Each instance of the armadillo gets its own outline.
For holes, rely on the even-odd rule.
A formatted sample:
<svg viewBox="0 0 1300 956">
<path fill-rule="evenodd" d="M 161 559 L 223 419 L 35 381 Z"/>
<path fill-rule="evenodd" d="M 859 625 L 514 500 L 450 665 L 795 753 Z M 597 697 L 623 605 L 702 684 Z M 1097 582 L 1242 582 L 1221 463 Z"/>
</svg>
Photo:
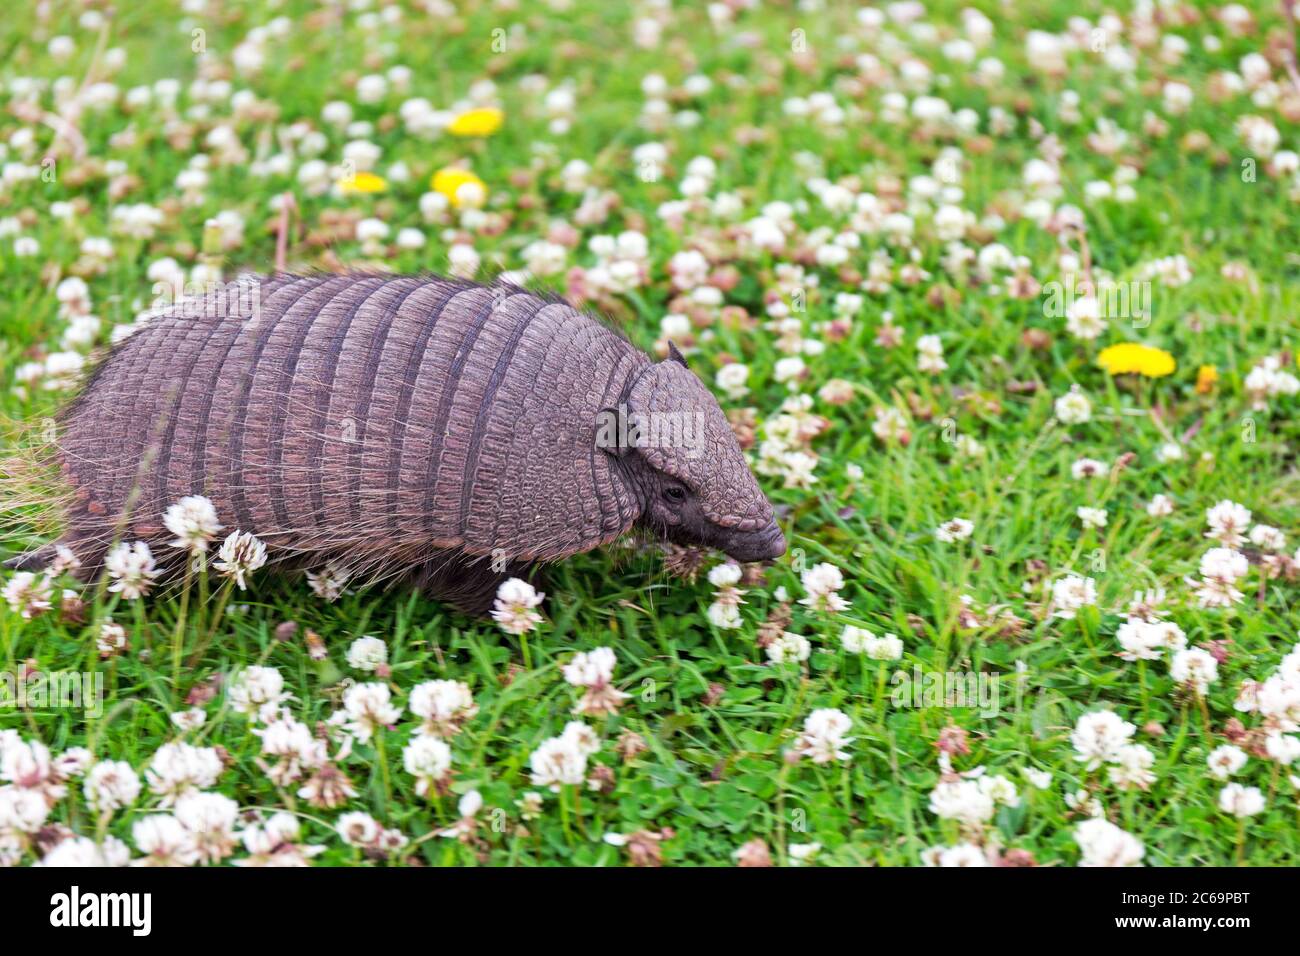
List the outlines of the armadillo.
<svg viewBox="0 0 1300 956">
<path fill-rule="evenodd" d="M 674 543 L 717 548 L 739 562 L 773 559 L 785 553 L 785 538 L 716 400 L 677 352 L 656 363 L 604 321 L 563 301 L 504 284 L 488 286 L 433 276 L 280 275 L 242 278 L 239 295 L 210 295 L 160 312 L 110 352 L 62 415 L 56 453 L 73 494 L 62 539 L 93 575 L 115 541 L 140 539 L 167 553 L 163 511 L 185 495 L 207 495 L 225 526 L 257 534 L 272 557 L 310 568 L 327 565 L 409 573 L 432 595 L 474 612 L 485 610 L 503 577 L 611 542 L 638 526 Z M 53 551 L 52 544 L 16 563 L 28 567 Z M 681 429 L 646 428 L 662 420 Z"/>
</svg>

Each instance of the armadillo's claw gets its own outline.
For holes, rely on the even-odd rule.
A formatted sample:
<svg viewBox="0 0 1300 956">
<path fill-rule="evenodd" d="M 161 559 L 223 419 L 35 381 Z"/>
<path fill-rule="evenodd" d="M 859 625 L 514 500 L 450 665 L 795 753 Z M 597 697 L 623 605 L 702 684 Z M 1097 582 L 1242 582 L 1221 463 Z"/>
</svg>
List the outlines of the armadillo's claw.
<svg viewBox="0 0 1300 956">
<path fill-rule="evenodd" d="M 7 560 L 3 562 L 3 566 L 8 569 L 22 571 L 34 571 L 44 569 L 55 557 L 55 545 L 47 544 L 31 551 Z"/>
</svg>

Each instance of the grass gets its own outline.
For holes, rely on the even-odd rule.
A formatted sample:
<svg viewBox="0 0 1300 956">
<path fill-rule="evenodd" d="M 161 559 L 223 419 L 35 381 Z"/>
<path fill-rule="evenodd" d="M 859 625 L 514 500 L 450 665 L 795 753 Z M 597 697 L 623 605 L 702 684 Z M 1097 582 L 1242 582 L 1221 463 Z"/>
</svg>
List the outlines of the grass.
<svg viewBox="0 0 1300 956">
<path fill-rule="evenodd" d="M 762 839 L 778 864 L 819 843 L 817 863 L 917 865 L 928 847 L 968 842 L 1029 852 L 1040 865 L 1075 865 L 1080 817 L 1065 796 L 1087 789 L 1156 866 L 1294 863 L 1299 845 L 1294 771 L 1254 755 L 1234 780 L 1262 789 L 1268 806 L 1239 829 L 1207 771 L 1243 680 L 1265 680 L 1292 647 L 1298 628 L 1295 580 L 1265 579 L 1256 563 L 1231 609 L 1200 609 L 1187 582 L 1207 546 L 1205 509 L 1229 498 L 1292 533 L 1300 516 L 1294 451 L 1300 433 L 1294 396 L 1255 409 L 1244 391 L 1248 371 L 1268 354 L 1293 362 L 1299 294 L 1295 187 L 1259 158 L 1235 125 L 1243 115 L 1267 116 L 1281 132 L 1282 148 L 1295 147 L 1296 122 L 1242 94 L 1215 101 L 1209 81 L 1286 28 L 1270 11 L 1258 28 L 1236 37 L 1206 14 L 1196 24 L 1164 26 L 1190 47 L 1179 64 L 1135 48 L 1130 76 L 1082 50 L 1054 78 L 1026 61 L 1026 32 L 1065 30 L 1070 16 L 1098 17 L 1098 5 L 930 3 L 927 17 L 942 38 L 961 35 L 960 9 L 982 7 L 996 24 L 981 54 L 1005 64 L 1002 81 L 982 87 L 934 43 L 892 24 L 896 46 L 948 79 L 928 91 L 981 118 L 975 136 L 928 133 L 912 118 L 883 120 L 885 89 L 899 85 L 889 46 L 838 6 L 769 5 L 711 27 L 703 10 L 685 4 L 666 16 L 661 45 L 631 45 L 632 8 L 575 0 L 563 15 L 544 6 L 466 3 L 453 16 L 405 12 L 401 23 L 368 28 L 302 1 L 210 3 L 211 12 L 178 15 L 173 3 L 121 4 L 102 48 L 122 47 L 121 90 L 173 76 L 183 84 L 173 125 L 155 108 L 86 110 L 84 160 L 60 151 L 54 177 L 0 186 L 0 217 L 40 252 L 17 256 L 14 235 L 0 238 L 0 360 L 7 386 L 19 365 L 57 351 L 66 321 L 53 294 L 59 278 L 86 271 L 94 309 L 106 324 L 130 321 L 151 295 L 147 265 L 164 256 L 219 264 L 227 272 L 273 264 L 277 215 L 271 201 L 293 190 L 307 236 L 295 234 L 288 265 L 445 271 L 452 224 L 425 224 L 418 205 L 433 170 L 467 159 L 489 188 L 497 232 L 460 230 L 483 258 L 481 276 L 521 267 L 521 251 L 557 221 L 574 224 L 582 198 L 561 188 L 561 168 L 581 158 L 618 202 L 604 222 L 577 226 L 583 238 L 566 264 L 592 267 L 587 238 L 638 228 L 648 236 L 650 281 L 598 304 L 650 349 L 674 295 L 666 265 L 676 251 L 700 247 L 740 279 L 724 300 L 764 319 L 753 327 L 715 325 L 689 359 L 710 384 L 725 354 L 750 366 L 750 394 L 723 407 L 778 415 L 791 390 L 774 378 L 782 353 L 763 315 L 765 294 L 780 288 L 782 255 L 737 253 L 711 216 L 675 228 L 658 213 L 675 198 L 688 160 L 706 154 L 717 162 L 717 191 L 741 198 L 740 223 L 771 202 L 795 203 L 795 244 L 846 219 L 828 212 L 808 189 L 807 152 L 831 180 L 888 197 L 887 180 L 927 175 L 944 145 L 962 149 L 960 205 L 1008 220 L 996 235 L 967 234 L 970 249 L 1000 241 L 1042 282 L 1062 279 L 1061 239 L 1022 216 L 1024 163 L 1045 153 L 1030 123 L 1060 141 L 1061 202 L 1085 209 L 1090 259 L 1120 280 L 1161 256 L 1185 255 L 1193 276 L 1184 286 L 1153 284 L 1149 325 L 1118 319 L 1090 343 L 1071 336 L 1042 298 L 1012 299 L 1004 286 L 951 273 L 928 212 L 918 212 L 914 248 L 928 277 L 869 294 L 837 267 L 809 267 L 804 338 L 825 341 L 799 388 L 827 420 L 811 488 L 786 488 L 778 476 L 761 479 L 790 532 L 791 553 L 748 590 L 739 630 L 717 630 L 708 583 L 674 579 L 655 549 L 617 547 L 556 565 L 546 578 L 545 622 L 524 645 L 488 622 L 469 620 L 404 590 L 351 590 L 335 604 L 318 601 L 300 579 L 256 574 L 221 612 L 174 588 L 128 603 L 99 589 L 82 624 L 54 611 L 31 619 L 0 609 L 0 670 L 104 674 L 104 710 L 0 709 L 0 728 L 143 770 L 178 730 L 168 716 L 207 689 L 206 722 L 185 739 L 223 748 L 214 788 L 249 815 L 293 813 L 318 865 L 378 862 L 333 830 L 346 811 L 367 812 L 410 841 L 386 859 L 428 865 L 615 865 L 643 857 L 602 837 L 650 832 L 664 864 L 729 864 L 741 846 Z M 264 772 L 260 739 L 223 693 L 237 671 L 255 664 L 278 668 L 292 697 L 291 713 L 310 728 L 339 708 L 346 687 L 374 678 L 347 666 L 351 642 L 364 634 L 386 641 L 394 700 L 403 706 L 412 687 L 431 678 L 466 681 L 479 713 L 453 739 L 450 790 L 419 798 L 400 756 L 418 722 L 409 714 L 340 761 L 356 792 L 343 808 L 316 808 Z M 607 793 L 569 786 L 552 795 L 530 781 L 529 754 L 560 733 L 579 695 L 560 668 L 577 652 L 611 646 L 617 685 L 631 695 L 615 717 L 587 719 L 603 743 L 587 769 L 610 769 Z M 291 175 L 253 176 L 248 162 L 276 150 L 277 133 L 303 119 L 327 135 L 327 162 L 356 137 L 382 146 L 380 172 L 407 163 L 411 178 L 376 196 L 307 196 Z M 1115 633 L 1134 591 L 1164 586 L 1189 645 L 1231 642 L 1203 703 L 1177 690 L 1165 661 L 1120 660 Z M 212 167 L 201 203 L 179 204 L 178 176 L 216 121 L 227 121 L 229 98 L 203 113 L 183 88 L 197 75 L 196 28 L 217 68 L 279 116 L 235 123 L 249 159 Z M 0 25 L 5 76 L 81 81 L 90 71 L 99 31 L 78 26 L 75 5 L 58 5 L 46 22 L 33 9 Z M 956 769 L 1003 774 L 1017 784 L 1020 805 L 999 808 L 976 833 L 928 807 L 940 774 L 935 741 L 947 725 L 968 731 L 970 752 L 953 757 Z M 1149 790 L 1122 790 L 1077 760 L 1068 736 L 1081 714 L 1111 708 L 1155 755 Z M 446 109 L 491 76 L 507 122 L 486 141 L 422 140 L 404 129 L 396 110 L 409 96 Z M 809 638 L 807 663 L 770 664 L 757 643 L 760 623 L 803 594 L 800 570 L 827 561 L 843 571 L 848 609 L 836 616 L 793 605 L 787 630 Z M 984 674 L 997 679 L 998 707 L 893 706 L 895 672 Z M 79 780 L 49 811 L 49 822 L 133 844 L 133 825 L 160 805 L 148 791 L 116 814 L 88 809 Z M 672 89 L 693 73 L 713 80 L 705 95 L 673 102 L 699 111 L 700 122 L 651 132 L 641 126 L 643 77 L 661 73 Z M 852 719 L 850 760 L 823 765 L 786 759 L 808 714 L 836 707 Z M 116 201 L 158 205 L 166 221 L 151 239 L 114 237 L 103 270 L 85 271 L 81 239 L 109 235 Z M 424 247 L 367 255 L 347 231 L 317 244 L 333 215 L 421 228 Z M 1108 378 L 1095 355 L 1108 343 L 1141 340 L 1178 360 L 1168 379 Z M 1041 593 L 1021 586 L 1075 570 L 1096 580 L 1097 602 L 1069 621 L 1046 615 Z M 830 91 L 861 113 L 842 129 L 786 114 L 782 100 Z M 843 651 L 839 635 L 847 622 L 903 639 L 904 656 L 889 665 Z M 46 126 L 0 116 L 8 162 L 38 164 L 53 133 Z M 228 68 L 250 28 L 291 17 L 288 34 L 267 40 L 264 70 L 238 77 Z M 526 75 L 572 85 L 575 102 L 570 130 L 549 129 L 542 96 L 520 85 Z M 34 386 L 0 393 L 0 413 L 39 422 L 67 396 Z M 413 69 L 410 91 L 358 103 L 355 81 L 400 63 Z M 435 837 L 471 789 L 484 798 L 473 843 Z M 214 256 L 204 222 L 224 209 L 246 220 L 244 240 Z M 1122 163 L 1140 171 L 1129 203 L 1083 197 Z M 376 127 L 351 137 L 319 121 L 325 103 L 341 99 Z M 948 370 L 929 376 L 916 368 L 917 337 L 936 332 L 943 339 Z M 897 267 L 906 259 L 878 233 L 863 232 L 846 265 L 865 276 L 873 252 L 892 251 Z M 1077 384 L 1093 403 L 1092 419 L 1063 425 L 1052 402 Z M 647 182 L 631 151 L 651 141 L 670 146 L 669 169 Z M 911 440 L 880 442 L 871 430 L 875 408 L 904 413 Z M 841 339 L 824 335 L 837 292 L 864 295 Z M 129 651 L 101 661 L 93 642 L 104 619 L 123 624 Z M 1195 94 L 1188 112 L 1170 115 L 1160 95 L 1165 80 L 1185 82 Z M 1100 119 L 1129 133 L 1116 155 L 1087 146 Z M 1134 456 L 1124 469 L 1080 481 L 1071 463 Z M 969 540 L 942 544 L 933 531 L 960 515 L 975 523 Z M 37 543 L 30 513 L 6 535 L 7 551 Z M 814 396 L 830 380 L 852 382 L 852 399 L 837 406 Z M 903 344 L 886 350 L 876 341 L 886 310 L 904 332 Z M 121 163 L 135 181 L 117 200 L 103 163 Z M 1076 508 L 1106 507 L 1104 528 L 1082 530 Z M 853 56 L 873 52 L 882 79 L 861 81 Z M 63 63 L 48 52 L 48 38 L 76 38 L 76 51 Z M 616 744 L 627 731 L 644 740 L 645 750 L 624 760 Z M 990 108 L 1017 120 L 1013 132 L 989 134 Z M 1145 513 L 1157 493 L 1175 500 L 1168 518 Z M 961 457 L 952 439 L 969 435 L 984 456 Z M 1021 622 L 1009 635 L 989 607 L 1003 606 Z M 518 803 L 529 792 L 546 793 L 536 819 Z M 1219 371 L 1210 392 L 1197 392 L 1198 366 Z M 1157 450 L 1175 439 L 1183 459 L 1160 463 Z M 314 660 L 303 635 L 315 631 L 328 655 Z M 1069 88 L 1080 95 L 1077 122 L 1061 106 Z M 1029 785 L 1026 768 L 1051 772 L 1045 789 Z M 50 215 L 51 203 L 77 203 L 67 222 Z M 41 849 L 20 840 L 14 859 L 31 862 Z M 1224 275 L 1223 265 L 1245 262 L 1249 281 Z M 792 53 L 792 31 L 803 30 L 810 54 Z M 1243 179 L 1242 160 L 1258 159 L 1254 179 Z"/>
</svg>

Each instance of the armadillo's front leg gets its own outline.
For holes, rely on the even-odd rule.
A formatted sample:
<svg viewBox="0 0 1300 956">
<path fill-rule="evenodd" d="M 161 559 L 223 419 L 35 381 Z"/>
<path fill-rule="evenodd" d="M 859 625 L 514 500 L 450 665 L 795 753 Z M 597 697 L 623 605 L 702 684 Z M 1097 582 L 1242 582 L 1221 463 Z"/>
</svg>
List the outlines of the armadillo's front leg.
<svg viewBox="0 0 1300 956">
<path fill-rule="evenodd" d="M 500 585 L 508 579 L 514 577 L 530 580 L 537 574 L 537 566 L 531 562 L 511 560 L 503 562 L 481 557 L 473 557 L 454 552 L 444 552 L 422 564 L 414 571 L 413 584 L 429 597 L 451 604 L 468 615 L 485 616 L 490 610 Z"/>
</svg>

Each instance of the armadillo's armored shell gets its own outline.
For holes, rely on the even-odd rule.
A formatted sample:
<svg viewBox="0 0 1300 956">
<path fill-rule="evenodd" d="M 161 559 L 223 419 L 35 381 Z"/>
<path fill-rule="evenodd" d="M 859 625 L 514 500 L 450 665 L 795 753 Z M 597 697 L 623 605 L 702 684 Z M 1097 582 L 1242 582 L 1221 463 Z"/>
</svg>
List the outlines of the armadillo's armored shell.
<svg viewBox="0 0 1300 956">
<path fill-rule="evenodd" d="M 572 307 L 507 286 L 487 287 L 430 277 L 350 276 L 255 279 L 240 292 L 184 305 L 155 317 L 114 351 L 67 413 L 59 450 L 80 501 L 68 537 L 91 555 L 121 535 L 158 539 L 165 507 L 188 494 L 208 495 L 226 527 L 255 532 L 275 549 L 413 557 L 422 549 L 448 549 L 520 559 L 552 559 L 597 546 L 628 530 L 638 514 L 633 491 L 593 441 L 597 413 L 618 400 L 631 377 L 650 361 L 615 332 Z"/>
</svg>

